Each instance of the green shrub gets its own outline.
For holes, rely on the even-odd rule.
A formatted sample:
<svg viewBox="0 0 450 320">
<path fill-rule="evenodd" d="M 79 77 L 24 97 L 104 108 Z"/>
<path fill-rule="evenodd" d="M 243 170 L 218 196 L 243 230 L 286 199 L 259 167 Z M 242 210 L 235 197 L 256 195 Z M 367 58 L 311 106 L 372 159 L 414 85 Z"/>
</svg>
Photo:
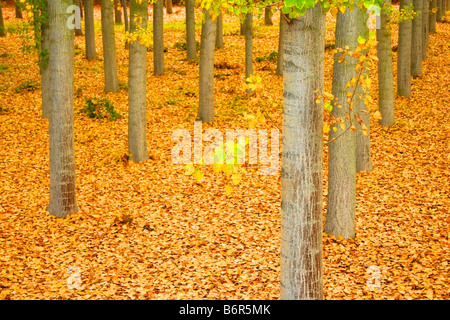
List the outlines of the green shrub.
<svg viewBox="0 0 450 320">
<path fill-rule="evenodd" d="M 80 113 L 84 113 L 90 118 L 101 119 L 106 118 L 111 121 L 116 121 L 117 119 L 122 117 L 114 108 L 110 101 L 106 99 L 85 99 L 85 105 L 80 111 Z"/>
</svg>

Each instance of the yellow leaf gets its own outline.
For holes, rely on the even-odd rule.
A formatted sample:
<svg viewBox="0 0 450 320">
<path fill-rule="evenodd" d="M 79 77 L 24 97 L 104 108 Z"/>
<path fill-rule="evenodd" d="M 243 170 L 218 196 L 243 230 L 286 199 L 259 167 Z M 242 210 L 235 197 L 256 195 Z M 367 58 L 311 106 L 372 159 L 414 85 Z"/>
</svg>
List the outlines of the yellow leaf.
<svg viewBox="0 0 450 320">
<path fill-rule="evenodd" d="M 204 173 L 202 171 L 198 170 L 193 174 L 193 176 L 197 181 L 197 183 L 200 183 L 204 177 Z"/>
<path fill-rule="evenodd" d="M 233 174 L 232 177 L 233 184 L 235 185 L 239 184 L 239 183 L 241 179 L 241 175 L 239 174 Z"/>
<path fill-rule="evenodd" d="M 324 133 L 328 133 L 330 130 L 330 126 L 326 125 L 323 126 L 323 131 Z"/>
<path fill-rule="evenodd" d="M 340 127 L 342 130 L 345 130 L 346 128 L 345 124 L 341 124 Z"/>
<path fill-rule="evenodd" d="M 187 175 L 188 176 L 193 174 L 195 170 L 195 169 L 192 163 L 188 164 L 185 167 L 185 175 Z"/>
<path fill-rule="evenodd" d="M 232 193 L 233 189 L 234 188 L 230 185 L 226 185 L 225 190 L 226 194 L 229 195 Z"/>
</svg>

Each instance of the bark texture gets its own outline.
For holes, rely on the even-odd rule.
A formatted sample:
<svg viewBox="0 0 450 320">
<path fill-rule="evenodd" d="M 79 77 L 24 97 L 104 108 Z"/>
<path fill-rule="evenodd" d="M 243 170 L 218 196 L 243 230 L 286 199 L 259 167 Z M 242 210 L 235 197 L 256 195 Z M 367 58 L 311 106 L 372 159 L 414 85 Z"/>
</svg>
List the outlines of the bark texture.
<svg viewBox="0 0 450 320">
<path fill-rule="evenodd" d="M 281 76 L 283 75 L 283 65 L 284 45 L 284 40 L 285 36 L 284 35 L 287 23 L 283 13 L 280 12 L 280 19 L 279 40 L 278 47 L 277 62 L 276 75 Z"/>
<path fill-rule="evenodd" d="M 15 17 L 18 19 L 22 19 L 23 17 L 22 8 L 21 10 L 20 2 L 17 0 L 15 2 Z"/>
<path fill-rule="evenodd" d="M 40 62 L 39 64 L 40 68 L 41 78 L 42 104 L 43 119 L 44 118 L 50 119 L 51 103 L 50 99 L 51 89 L 50 83 L 49 60 L 49 50 L 50 46 L 49 31 L 49 27 L 48 23 L 43 23 L 41 26 L 41 42 L 40 49 L 41 53 L 39 58 Z"/>
<path fill-rule="evenodd" d="M 432 12 L 435 7 L 436 9 L 437 4 L 437 0 L 431 0 L 429 8 L 429 33 L 436 33 L 436 12 Z"/>
<path fill-rule="evenodd" d="M 85 33 L 86 53 L 86 57 L 89 61 L 97 58 L 95 43 L 94 17 L 93 0 L 84 0 L 85 14 Z"/>
<path fill-rule="evenodd" d="M 103 52 L 104 63 L 105 85 L 104 92 L 119 92 L 120 88 L 119 89 L 117 66 L 116 54 L 115 41 L 114 29 L 113 2 L 110 0 L 101 0 L 101 16 L 102 30 Z"/>
<path fill-rule="evenodd" d="M 210 122 L 214 121 L 214 56 L 217 25 L 217 20 L 212 21 L 211 16 L 207 10 L 204 10 L 205 20 L 202 25 L 201 42 L 200 56 L 199 79 L 200 84 L 199 93 L 199 105 L 198 118 L 203 122 Z"/>
<path fill-rule="evenodd" d="M 423 18 L 422 25 L 423 30 L 422 47 L 422 61 L 426 60 L 427 56 L 427 48 L 429 40 L 429 0 L 423 0 L 423 7 L 422 14 L 423 12 L 422 20 Z"/>
<path fill-rule="evenodd" d="M 281 299 L 287 300 L 323 299 L 322 260 L 322 148 L 323 105 L 315 102 L 315 94 L 322 94 L 324 77 L 325 16 L 320 6 L 306 10 L 306 14 L 286 25 L 284 56 L 284 76 L 283 80 L 284 90 L 282 167 L 281 220 Z"/>
<path fill-rule="evenodd" d="M 412 20 L 406 20 L 399 24 L 398 54 L 397 67 L 397 94 L 400 96 L 411 97 L 411 63 L 412 29 Z M 400 0 L 400 10 L 412 4 L 412 0 Z"/>
<path fill-rule="evenodd" d="M 216 41 L 216 48 L 220 49 L 224 47 L 223 36 L 223 17 L 221 12 L 220 14 L 217 18 L 217 22 Z"/>
<path fill-rule="evenodd" d="M 49 122 L 50 176 L 50 199 L 47 211 L 54 216 L 64 217 L 79 210 L 76 203 L 75 184 L 74 126 L 74 104 L 73 95 L 74 73 L 73 69 L 74 49 L 74 31 L 66 27 L 66 22 L 70 15 L 66 11 L 67 7 L 73 3 L 67 0 L 48 0 L 50 52 L 49 57 L 51 96 L 51 110 Z"/>
<path fill-rule="evenodd" d="M 264 11 L 264 24 L 267 26 L 273 25 L 272 18 L 272 14 L 271 9 L 270 7 L 266 7 Z"/>
<path fill-rule="evenodd" d="M 194 0 L 186 0 L 185 7 L 186 5 L 186 41 L 187 55 L 187 59 L 195 59 L 196 57 L 196 53 L 197 49 L 195 35 L 195 13 Z"/>
<path fill-rule="evenodd" d="M 128 146 L 131 159 L 136 162 L 143 161 L 148 159 L 148 154 L 146 132 L 146 107 L 147 97 L 146 90 L 147 48 L 140 44 L 139 40 L 130 43 L 129 64 L 129 112 L 128 135 Z M 141 19 L 139 24 L 142 29 L 147 29 L 147 16 L 148 4 L 147 0 L 131 0 L 130 5 L 130 17 L 139 16 Z M 131 20 L 130 31 L 135 32 L 137 28 L 133 18 Z"/>
<path fill-rule="evenodd" d="M 252 37 L 253 29 L 252 23 L 253 25 L 253 13 L 247 13 L 245 23 L 246 24 L 245 31 L 245 75 L 246 79 L 250 77 L 253 73 L 253 41 Z M 250 88 L 246 90 L 248 94 L 249 93 L 254 92 Z"/>
<path fill-rule="evenodd" d="M 164 51 L 163 28 L 163 0 L 157 0 L 153 5 L 153 42 L 154 64 L 154 75 L 164 75 Z"/>
<path fill-rule="evenodd" d="M 423 37 L 423 17 L 422 19 L 423 13 L 422 14 L 423 6 L 423 0 L 413 0 L 413 3 L 415 10 L 418 14 L 412 21 L 412 36 L 411 53 L 410 51 L 411 57 L 411 76 L 418 76 L 422 74 L 422 53 L 423 47 L 422 49 Z"/>
</svg>

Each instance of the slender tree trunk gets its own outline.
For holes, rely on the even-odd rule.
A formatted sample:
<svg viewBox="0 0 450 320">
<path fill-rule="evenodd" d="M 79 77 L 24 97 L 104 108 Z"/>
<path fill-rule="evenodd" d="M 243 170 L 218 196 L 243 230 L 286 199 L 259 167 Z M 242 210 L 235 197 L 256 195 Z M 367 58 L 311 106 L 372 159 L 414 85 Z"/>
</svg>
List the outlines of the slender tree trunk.
<svg viewBox="0 0 450 320">
<path fill-rule="evenodd" d="M 117 67 L 116 55 L 115 40 L 114 29 L 113 4 L 111 0 L 101 0 L 101 13 L 102 33 L 103 49 L 104 61 L 105 83 L 105 92 L 119 92 L 118 76 Z"/>
<path fill-rule="evenodd" d="M 270 7 L 266 7 L 264 11 L 264 24 L 267 26 L 273 25 L 272 19 L 271 15 L 272 15 L 271 9 Z"/>
<path fill-rule="evenodd" d="M 82 27 L 81 29 L 81 25 L 80 23 L 80 27 L 79 29 L 75 27 L 75 36 L 83 36 Z M 81 20 L 81 9 L 82 5 L 81 4 L 81 0 L 74 0 L 74 4 L 80 8 L 80 17 L 79 17 Z"/>
<path fill-rule="evenodd" d="M 85 33 L 86 53 L 86 57 L 89 61 L 97 58 L 95 43 L 94 17 L 93 0 L 84 0 L 85 12 Z"/>
<path fill-rule="evenodd" d="M 287 22 L 282 13 L 280 11 L 280 19 L 279 40 L 278 47 L 277 62 L 276 75 L 281 76 L 283 75 L 283 60 L 284 46 L 285 30 Z"/>
<path fill-rule="evenodd" d="M 283 83 L 284 89 L 282 165 L 281 176 L 281 299 L 286 300 L 323 299 L 322 260 L 322 150 L 323 105 L 315 103 L 315 96 L 323 94 L 324 70 L 325 23 L 325 16 L 320 6 L 316 5 L 313 9 L 308 9 L 303 16 L 286 25 L 285 35 L 284 74 Z"/>
<path fill-rule="evenodd" d="M 172 0 L 166 0 L 166 13 L 168 14 L 172 14 L 173 12 L 172 4 Z"/>
<path fill-rule="evenodd" d="M 346 131 L 337 124 L 333 124 L 330 134 L 328 161 L 329 171 L 328 200 L 325 229 L 326 233 L 347 238 L 355 238 L 356 178 L 356 168 L 357 142 L 356 133 L 351 130 Z M 358 63 L 358 59 L 346 56 L 346 63 L 338 61 L 341 53 L 337 52 L 335 56 L 332 85 L 332 92 L 341 108 L 334 104 L 331 115 L 336 119 L 341 119 L 346 129 L 351 125 L 350 120 L 345 117 L 350 114 L 352 122 L 360 130 L 359 126 L 355 120 L 355 116 L 359 113 L 355 106 L 362 101 L 358 94 L 354 94 L 354 109 L 350 110 L 347 100 L 347 93 L 353 93 L 354 87 L 345 87 L 352 78 L 358 77 L 354 69 Z M 358 8 L 354 8 L 352 12 L 348 9 L 343 15 L 340 11 L 337 16 L 335 49 L 348 47 L 353 51 L 358 45 L 357 37 L 364 36 L 364 32 L 361 28 L 366 22 L 364 12 Z"/>
<path fill-rule="evenodd" d="M 119 8 L 120 4 L 120 0 L 114 0 L 114 9 L 115 23 L 118 24 L 122 24 L 122 19 L 121 10 Z"/>
<path fill-rule="evenodd" d="M 20 4 L 18 0 L 16 0 L 15 3 L 15 17 L 18 19 L 23 19 L 23 15 L 22 10 L 20 6 Z"/>
<path fill-rule="evenodd" d="M 187 59 L 195 59 L 196 57 L 196 51 L 197 51 L 195 35 L 195 21 L 194 0 L 186 0 L 185 7 L 186 5 L 186 39 L 187 55 Z"/>
<path fill-rule="evenodd" d="M 41 23 L 41 40 L 40 51 L 42 52 L 39 57 L 40 63 L 39 62 L 41 77 L 42 105 L 43 118 L 49 119 L 51 110 L 51 100 L 50 102 L 51 94 L 50 76 L 49 65 L 49 51 L 50 45 L 49 32 L 49 28 L 48 23 Z"/>
<path fill-rule="evenodd" d="M 204 10 L 205 20 L 202 25 L 200 57 L 199 76 L 199 107 L 198 118 L 203 122 L 210 122 L 214 121 L 214 56 L 217 25 L 217 20 L 212 21 L 211 16 L 207 10 Z"/>
<path fill-rule="evenodd" d="M 54 216 L 63 217 L 78 211 L 76 200 L 75 177 L 74 128 L 74 106 L 73 95 L 74 73 L 73 69 L 74 49 L 74 31 L 66 27 L 66 22 L 70 15 L 66 11 L 67 7 L 72 4 L 72 0 L 48 0 L 49 29 L 50 47 L 49 54 L 50 84 L 52 93 L 51 98 L 51 112 L 49 122 L 50 178 L 50 199 L 47 211 Z"/>
<path fill-rule="evenodd" d="M 442 8 L 443 0 L 437 0 L 436 7 L 437 5 L 436 20 L 437 22 L 441 22 L 442 20 L 443 12 Z"/>
<path fill-rule="evenodd" d="M 125 32 L 128 32 L 129 30 L 129 21 L 128 17 L 127 2 L 126 0 L 121 0 L 121 4 L 123 9 L 124 18 L 124 22 Z M 128 50 L 129 48 L 129 42 L 125 42 L 125 49 Z"/>
<path fill-rule="evenodd" d="M 0 1 L 0 37 L 5 37 L 6 35 L 6 30 L 5 28 L 3 15 L 1 3 Z"/>
<path fill-rule="evenodd" d="M 397 94 L 400 96 L 411 97 L 411 59 L 412 37 L 412 20 L 404 20 L 399 25 L 398 53 L 397 68 Z M 404 8 L 411 5 L 412 0 L 400 0 L 400 9 Z"/>
<path fill-rule="evenodd" d="M 432 12 L 435 7 L 436 9 L 437 1 L 438 0 L 431 0 L 429 10 L 429 33 L 436 33 L 436 12 Z"/>
<path fill-rule="evenodd" d="M 154 63 L 154 75 L 160 75 L 164 74 L 164 52 L 163 29 L 163 0 L 157 0 L 153 5 L 153 37 L 154 37 L 153 41 Z"/>
<path fill-rule="evenodd" d="M 243 22 L 241 22 L 240 25 L 240 35 L 245 35 L 245 21 Z"/>
<path fill-rule="evenodd" d="M 223 17 L 221 12 L 220 14 L 217 18 L 217 23 L 216 42 L 216 48 L 220 49 L 224 47 L 223 36 Z"/>
<path fill-rule="evenodd" d="M 429 40 L 429 0 L 423 0 L 423 7 L 422 11 L 423 15 L 422 16 L 423 19 L 422 24 L 423 32 L 422 51 L 422 61 L 426 60 L 427 56 L 427 48 Z"/>
<path fill-rule="evenodd" d="M 147 48 L 140 44 L 139 40 L 130 43 L 129 66 L 129 113 L 128 136 L 128 145 L 132 160 L 136 162 L 148 159 L 148 154 L 146 134 L 146 103 L 147 99 L 146 88 L 146 74 L 147 58 L 146 60 Z M 135 32 L 137 29 L 133 18 L 139 16 L 141 19 L 139 24 L 141 28 L 147 29 L 147 16 L 148 4 L 147 0 L 131 0 L 130 5 L 131 27 L 130 25 L 131 32 Z"/>
<path fill-rule="evenodd" d="M 393 76 L 392 49 L 391 51 L 391 28 L 389 27 L 390 21 L 390 15 L 383 10 L 381 10 L 380 19 L 380 29 L 377 29 L 377 39 L 378 43 L 377 47 L 378 57 L 379 103 L 379 108 L 382 118 L 379 123 L 384 126 L 390 126 L 395 123 L 394 114 L 394 99 Z M 390 5 L 390 0 L 386 0 L 386 4 Z"/>
<path fill-rule="evenodd" d="M 421 66 L 422 62 L 422 58 L 423 26 L 422 9 L 423 11 L 423 0 L 413 0 L 414 7 L 416 12 L 418 12 L 418 16 L 412 20 L 412 36 L 411 59 L 411 76 L 418 76 L 422 74 Z"/>
<path fill-rule="evenodd" d="M 246 14 L 245 27 L 245 75 L 247 80 L 253 73 L 253 46 L 252 41 L 253 43 L 252 37 L 253 25 L 252 27 L 253 21 L 253 14 L 254 13 L 250 12 Z M 253 90 L 249 88 L 245 91 L 252 94 Z"/>
</svg>

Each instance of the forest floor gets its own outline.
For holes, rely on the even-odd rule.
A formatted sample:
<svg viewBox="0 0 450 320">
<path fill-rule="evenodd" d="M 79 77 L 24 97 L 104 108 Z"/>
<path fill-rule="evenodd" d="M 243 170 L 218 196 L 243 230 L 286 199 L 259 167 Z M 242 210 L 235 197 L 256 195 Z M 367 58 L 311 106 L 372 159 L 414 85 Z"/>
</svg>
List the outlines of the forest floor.
<svg viewBox="0 0 450 320">
<path fill-rule="evenodd" d="M 134 163 L 127 160 L 127 55 L 122 37 L 123 26 L 116 26 L 119 76 L 122 90 L 116 94 L 103 94 L 103 60 L 87 61 L 84 57 L 84 37 L 76 37 L 75 44 L 75 136 L 77 201 L 80 211 L 63 219 L 52 217 L 46 210 L 49 199 L 48 121 L 41 117 L 40 79 L 36 53 L 21 50 L 24 44 L 11 8 L 4 9 L 9 36 L 0 39 L 0 299 L 278 299 L 280 290 L 280 174 L 265 177 L 250 168 L 230 195 L 225 194 L 226 177 L 213 174 L 209 168 L 201 184 L 184 174 L 184 166 L 171 163 L 171 151 L 176 143 L 170 140 L 174 129 L 185 128 L 192 132 L 198 104 L 198 64 L 185 62 L 185 52 L 175 44 L 184 42 L 184 9 L 175 6 L 173 15 L 165 16 L 165 76 L 153 77 L 153 55 L 148 53 L 148 110 L 147 114 L 149 161 Z M 413 80 L 413 99 L 395 98 L 396 125 L 385 129 L 373 120 L 371 135 L 373 171 L 358 174 L 357 191 L 356 239 L 342 240 L 323 233 L 324 299 L 450 299 L 449 184 L 450 98 L 450 14 L 443 22 L 437 24 L 437 34 L 431 34 L 427 60 L 423 64 L 423 75 Z M 249 128 L 243 113 L 255 114 L 258 108 L 267 110 L 280 129 L 282 122 L 282 78 L 275 75 L 276 63 L 270 54 L 277 50 L 278 18 L 274 18 L 275 26 L 262 26 L 262 19 L 255 19 L 254 54 L 255 74 L 262 77 L 263 88 L 254 96 L 246 95 L 244 85 L 244 43 L 237 19 L 225 17 L 225 48 L 216 51 L 215 90 L 216 121 L 203 128 Z M 79 112 L 85 104 L 85 98 L 107 98 L 123 117 L 115 121 L 92 119 Z M 368 289 L 369 266 L 378 266 L 381 271 L 381 289 Z M 67 286 L 70 265 L 79 267 L 82 286 L 76 291 Z M 331 92 L 332 50 L 326 50 L 326 90 Z M 97 54 L 102 58 L 99 8 L 96 8 Z M 324 214 L 325 218 L 327 184 L 327 151 L 324 147 Z M 374 100 L 373 111 L 377 109 L 377 81 L 376 68 L 372 71 Z M 333 43 L 333 20 L 329 17 L 327 27 L 327 44 Z M 273 121 L 258 124 L 258 128 L 275 128 Z M 397 30 L 394 30 L 393 47 L 397 44 Z M 200 26 L 197 22 L 197 39 L 200 39 Z M 394 74 L 397 55 L 394 51 Z"/>
</svg>

